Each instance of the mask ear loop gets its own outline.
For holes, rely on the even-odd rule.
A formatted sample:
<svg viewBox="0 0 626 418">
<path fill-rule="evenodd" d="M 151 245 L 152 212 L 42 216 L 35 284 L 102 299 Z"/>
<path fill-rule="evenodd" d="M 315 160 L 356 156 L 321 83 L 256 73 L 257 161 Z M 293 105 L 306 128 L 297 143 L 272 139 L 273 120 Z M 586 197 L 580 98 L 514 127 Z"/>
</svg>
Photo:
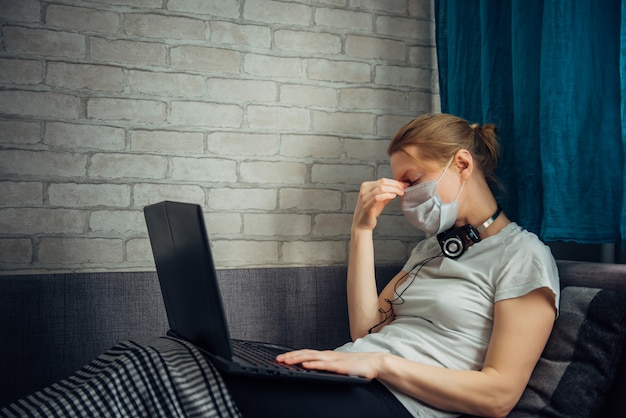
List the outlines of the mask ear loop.
<svg viewBox="0 0 626 418">
<path fill-rule="evenodd" d="M 379 312 L 384 315 L 384 319 L 370 328 L 367 334 L 372 334 L 373 330 L 388 320 L 393 315 L 393 306 L 403 304 L 405 300 L 402 296 L 407 289 L 412 285 L 420 271 L 426 264 L 435 259 L 444 256 L 442 251 L 438 255 L 427 258 L 419 262 L 399 279 L 398 279 L 394 285 L 394 292 L 396 296 L 393 300 L 385 299 L 385 302 L 389 303 L 389 308 L 385 310 L 381 307 L 379 308 Z M 416 269 L 417 269 L 411 280 L 399 294 L 397 291 L 400 283 Z"/>
<path fill-rule="evenodd" d="M 437 179 L 436 182 L 438 184 L 440 182 L 444 175 L 447 171 L 454 159 L 454 155 L 449 161 L 446 166 L 442 173 L 440 175 Z"/>
</svg>

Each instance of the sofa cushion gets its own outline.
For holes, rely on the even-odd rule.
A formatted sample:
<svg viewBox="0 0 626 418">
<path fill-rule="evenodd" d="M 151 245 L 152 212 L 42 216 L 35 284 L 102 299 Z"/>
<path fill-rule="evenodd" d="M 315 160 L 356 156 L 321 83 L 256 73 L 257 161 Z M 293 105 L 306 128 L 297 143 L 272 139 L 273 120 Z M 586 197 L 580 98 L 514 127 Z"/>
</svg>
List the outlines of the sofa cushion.
<svg viewBox="0 0 626 418">
<path fill-rule="evenodd" d="M 535 369 L 528 385 L 511 417 L 592 417 L 601 415 L 612 385 L 621 366 L 626 338 L 626 292 L 620 291 L 573 287 L 568 287 L 562 290 L 560 314 L 547 345 Z"/>
</svg>

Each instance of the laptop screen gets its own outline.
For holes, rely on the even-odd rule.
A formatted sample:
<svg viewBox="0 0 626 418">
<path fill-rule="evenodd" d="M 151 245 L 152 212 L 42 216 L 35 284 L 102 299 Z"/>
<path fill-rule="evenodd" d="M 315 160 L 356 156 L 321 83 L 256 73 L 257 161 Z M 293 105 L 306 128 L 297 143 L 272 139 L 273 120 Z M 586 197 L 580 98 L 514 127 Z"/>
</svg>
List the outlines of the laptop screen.
<svg viewBox="0 0 626 418">
<path fill-rule="evenodd" d="M 170 327 L 175 334 L 214 355 L 228 359 L 232 358 L 231 343 L 222 301 L 201 207 L 194 204 L 165 201 L 145 207 L 144 213 Z"/>
</svg>

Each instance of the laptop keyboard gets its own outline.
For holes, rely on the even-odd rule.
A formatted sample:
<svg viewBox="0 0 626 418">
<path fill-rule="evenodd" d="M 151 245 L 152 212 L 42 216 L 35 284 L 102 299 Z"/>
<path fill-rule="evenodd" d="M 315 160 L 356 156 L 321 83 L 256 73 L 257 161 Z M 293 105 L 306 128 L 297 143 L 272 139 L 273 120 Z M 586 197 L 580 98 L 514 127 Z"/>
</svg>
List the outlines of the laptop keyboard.
<svg viewBox="0 0 626 418">
<path fill-rule="evenodd" d="M 307 370 L 298 365 L 289 365 L 282 363 L 278 363 L 276 360 L 276 356 L 280 353 L 285 351 L 277 348 L 273 350 L 269 347 L 258 345 L 253 342 L 238 340 L 232 340 L 232 346 L 234 355 L 254 364 L 266 367 L 279 368 L 295 370 Z"/>
</svg>

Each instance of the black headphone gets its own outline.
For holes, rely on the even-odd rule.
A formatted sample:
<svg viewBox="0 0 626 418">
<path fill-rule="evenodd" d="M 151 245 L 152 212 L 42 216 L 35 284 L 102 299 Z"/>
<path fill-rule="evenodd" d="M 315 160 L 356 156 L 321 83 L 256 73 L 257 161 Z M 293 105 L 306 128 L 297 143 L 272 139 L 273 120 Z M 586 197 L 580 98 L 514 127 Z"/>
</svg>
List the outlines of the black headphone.
<svg viewBox="0 0 626 418">
<path fill-rule="evenodd" d="M 443 253 L 447 257 L 453 259 L 457 259 L 464 253 L 469 246 L 481 241 L 478 231 L 474 227 L 468 224 L 461 227 L 448 230 L 436 235 Z"/>
<path fill-rule="evenodd" d="M 447 257 L 453 259 L 457 259 L 472 245 L 481 241 L 480 234 L 486 228 L 491 225 L 500 214 L 502 210 L 500 206 L 498 205 L 496 212 L 478 228 L 475 228 L 469 224 L 456 228 L 454 227 L 437 235 L 437 238 L 442 250 L 442 253 Z"/>
</svg>

